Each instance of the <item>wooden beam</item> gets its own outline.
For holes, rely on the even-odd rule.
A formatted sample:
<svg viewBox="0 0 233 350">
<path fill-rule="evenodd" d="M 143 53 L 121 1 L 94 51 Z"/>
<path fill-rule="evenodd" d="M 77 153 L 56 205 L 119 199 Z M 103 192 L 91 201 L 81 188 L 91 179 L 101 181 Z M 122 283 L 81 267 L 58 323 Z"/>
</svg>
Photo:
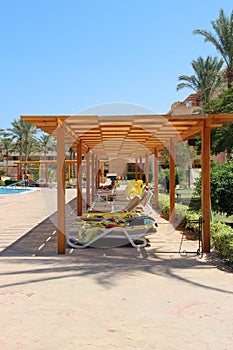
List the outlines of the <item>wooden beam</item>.
<svg viewBox="0 0 233 350">
<path fill-rule="evenodd" d="M 64 133 L 64 126 L 61 121 L 60 124 L 57 128 L 57 250 L 58 254 L 65 254 L 66 239 L 65 230 L 65 169 L 64 154 L 65 150 Z"/>
<path fill-rule="evenodd" d="M 169 166 L 170 172 L 169 190 L 170 196 L 170 215 L 169 219 L 171 223 L 174 223 L 175 217 L 175 144 L 173 140 L 171 138 L 170 142 L 170 146 L 169 150 L 170 154 L 170 168 Z"/>
<path fill-rule="evenodd" d="M 205 121 L 203 122 L 202 137 L 202 216 L 203 220 L 202 229 L 202 246 L 203 252 L 210 253 L 210 212 L 211 208 L 210 193 L 210 129 L 211 131 L 210 124 Z"/>
</svg>

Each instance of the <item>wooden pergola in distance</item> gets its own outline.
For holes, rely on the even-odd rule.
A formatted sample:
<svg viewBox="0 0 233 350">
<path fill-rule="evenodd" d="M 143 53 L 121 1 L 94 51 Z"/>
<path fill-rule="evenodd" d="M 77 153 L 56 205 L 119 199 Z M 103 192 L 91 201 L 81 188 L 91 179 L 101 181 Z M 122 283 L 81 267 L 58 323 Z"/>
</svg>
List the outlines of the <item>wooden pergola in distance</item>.
<svg viewBox="0 0 233 350">
<path fill-rule="evenodd" d="M 201 134 L 202 136 L 202 216 L 203 220 L 202 235 L 202 247 L 204 252 L 210 252 L 210 134 L 211 128 L 219 127 L 233 120 L 233 114 L 211 114 L 205 115 L 191 114 L 189 115 L 138 115 L 100 116 L 96 115 L 56 116 L 21 116 L 21 119 L 25 120 L 49 134 L 53 136 L 57 139 L 57 173 L 58 177 L 57 192 L 58 201 L 57 205 L 58 215 L 58 254 L 65 254 L 65 215 L 64 154 L 65 145 L 72 147 L 77 147 L 77 166 L 79 170 L 82 163 L 82 155 L 86 155 L 86 161 L 89 162 L 89 151 L 98 158 L 134 158 L 148 157 L 148 153 L 152 153 L 155 157 L 154 168 L 155 190 L 155 209 L 157 208 L 158 200 L 158 152 L 167 147 L 170 153 L 170 220 L 172 223 L 175 212 L 175 144 Z M 82 215 L 82 177 L 80 171 L 78 178 L 77 201 L 78 215 Z M 88 184 L 91 179 L 87 179 L 87 197 L 90 190 Z M 91 174 L 87 171 L 87 178 Z"/>
</svg>

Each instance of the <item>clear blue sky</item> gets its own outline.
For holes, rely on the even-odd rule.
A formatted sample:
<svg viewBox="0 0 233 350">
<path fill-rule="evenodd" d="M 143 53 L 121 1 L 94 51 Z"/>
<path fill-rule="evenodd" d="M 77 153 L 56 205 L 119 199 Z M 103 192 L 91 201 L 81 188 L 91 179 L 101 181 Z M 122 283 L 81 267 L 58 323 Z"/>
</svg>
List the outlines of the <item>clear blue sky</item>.
<svg viewBox="0 0 233 350">
<path fill-rule="evenodd" d="M 1 41 L 0 62 L 0 128 L 10 127 L 12 121 L 23 115 L 74 114 L 94 105 L 112 102 L 121 102 L 138 104 L 159 113 L 167 113 L 173 102 L 186 98 L 192 91 L 187 89 L 177 92 L 178 76 L 182 74 L 191 75 L 192 71 L 190 63 L 199 56 L 218 56 L 211 44 L 203 42 L 203 37 L 191 33 L 198 28 L 211 30 L 211 20 L 218 18 L 220 7 L 229 15 L 232 10 L 232 0 L 197 0 L 193 1 L 181 0 L 172 1 L 140 0 L 0 0 L 0 37 Z"/>
</svg>

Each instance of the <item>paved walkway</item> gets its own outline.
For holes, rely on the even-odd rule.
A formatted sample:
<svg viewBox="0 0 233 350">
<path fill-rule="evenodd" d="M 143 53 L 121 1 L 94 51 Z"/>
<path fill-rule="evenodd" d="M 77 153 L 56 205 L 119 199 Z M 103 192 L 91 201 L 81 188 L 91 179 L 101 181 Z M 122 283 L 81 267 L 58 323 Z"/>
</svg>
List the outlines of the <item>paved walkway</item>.
<svg viewBox="0 0 233 350">
<path fill-rule="evenodd" d="M 125 247 L 110 249 L 99 249 L 89 248 L 83 251 L 68 249 L 65 256 L 56 255 L 56 232 L 53 219 L 47 219 L 47 215 L 53 213 L 53 205 L 45 205 L 44 197 L 39 191 L 19 197 L 1 197 L 0 238 L 1 249 L 0 256 L 0 350 L 23 349 L 27 350 L 68 349 L 106 349 L 175 350 L 179 349 L 200 350 L 231 350 L 233 342 L 233 273 L 212 253 L 200 259 L 196 256 L 197 242 L 184 242 L 183 249 L 194 252 L 182 257 L 179 252 L 181 233 L 171 228 L 164 219 L 159 218 L 159 232 L 150 238 L 150 246 L 140 249 Z M 47 192 L 51 201 L 51 192 Z M 70 202 L 71 209 L 74 204 Z"/>
</svg>

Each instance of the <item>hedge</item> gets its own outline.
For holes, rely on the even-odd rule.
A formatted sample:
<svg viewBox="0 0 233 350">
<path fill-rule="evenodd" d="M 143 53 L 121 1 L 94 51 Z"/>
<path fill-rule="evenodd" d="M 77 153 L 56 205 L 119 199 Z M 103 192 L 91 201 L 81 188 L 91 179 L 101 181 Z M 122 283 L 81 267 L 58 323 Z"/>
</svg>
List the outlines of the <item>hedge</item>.
<svg viewBox="0 0 233 350">
<path fill-rule="evenodd" d="M 233 263 L 233 229 L 229 226 L 223 223 L 219 222 L 212 222 L 210 229 L 211 243 L 211 247 L 216 249 L 222 256 L 230 262 Z M 175 219 L 176 224 L 180 224 L 181 226 L 191 230 L 197 234 L 198 234 L 199 223 L 195 223 L 191 222 L 196 220 L 197 222 L 202 213 L 190 210 L 187 206 L 177 203 L 175 205 L 176 212 Z M 165 194 L 159 194 L 159 209 L 162 215 L 167 219 L 169 219 L 169 196 Z"/>
<path fill-rule="evenodd" d="M 212 247 L 214 247 L 219 251 L 222 256 L 230 262 L 233 263 L 233 229 L 229 226 L 221 222 L 211 223 L 211 241 Z"/>
<path fill-rule="evenodd" d="M 176 224 L 179 224 L 186 228 L 188 228 L 195 232 L 198 232 L 198 224 L 192 223 L 189 221 L 198 220 L 201 214 L 198 212 L 193 211 L 189 210 L 188 206 L 178 203 L 176 203 L 175 206 L 176 211 L 175 212 L 175 217 L 174 219 Z M 168 195 L 164 194 L 160 194 L 159 197 L 158 206 L 159 204 L 159 209 L 163 216 L 167 219 L 169 219 L 170 208 L 169 197 Z"/>
</svg>

